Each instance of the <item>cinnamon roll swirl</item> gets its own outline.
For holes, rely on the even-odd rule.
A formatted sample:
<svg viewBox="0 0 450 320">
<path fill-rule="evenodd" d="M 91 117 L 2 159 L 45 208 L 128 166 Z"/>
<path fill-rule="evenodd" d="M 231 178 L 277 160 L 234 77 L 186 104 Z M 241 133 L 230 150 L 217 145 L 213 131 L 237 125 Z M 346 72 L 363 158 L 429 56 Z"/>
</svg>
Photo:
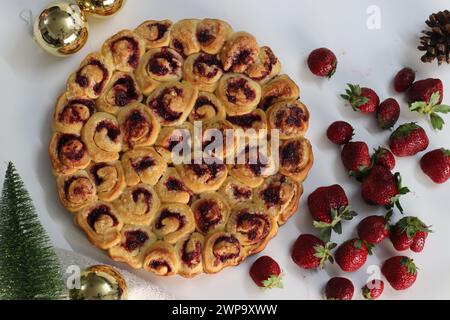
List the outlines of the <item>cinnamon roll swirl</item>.
<svg viewBox="0 0 450 320">
<path fill-rule="evenodd" d="M 226 74 L 220 79 L 216 93 L 217 97 L 222 101 L 225 107 L 227 114 L 232 116 L 245 114 L 254 110 L 260 101 L 261 97 L 261 88 L 258 83 L 243 75 L 239 74 Z"/>
<path fill-rule="evenodd" d="M 143 266 L 144 270 L 153 272 L 157 275 L 162 276 L 169 276 L 177 274 L 179 269 L 180 262 L 176 251 L 174 247 L 166 242 L 156 241 L 150 248 L 147 252 L 144 261 Z"/>
<path fill-rule="evenodd" d="M 157 139 L 161 129 L 160 124 L 144 104 L 137 103 L 122 109 L 118 115 L 118 120 L 123 137 L 123 147 L 122 151 L 127 151 L 135 148 L 149 146 L 153 145 Z"/>
<path fill-rule="evenodd" d="M 182 78 L 182 69 L 184 61 L 183 57 L 179 53 L 172 49 L 165 47 L 160 48 L 150 49 L 143 57 L 136 71 L 136 78 L 140 87 L 144 94 L 148 95 L 154 91 L 159 85 L 165 82 L 178 81 Z"/>
<path fill-rule="evenodd" d="M 53 126 L 54 130 L 62 133 L 80 135 L 81 129 L 95 111 L 95 101 L 81 97 L 77 98 L 68 99 L 67 93 L 63 93 L 58 99 L 53 116 Z"/>
<path fill-rule="evenodd" d="M 206 163 L 198 164 L 187 164 L 176 166 L 176 168 L 182 180 L 193 193 L 198 194 L 205 192 L 218 190 L 227 177 L 228 171 L 226 165 L 210 161 L 210 164 Z"/>
<path fill-rule="evenodd" d="M 199 92 L 196 102 L 190 115 L 189 116 L 189 121 L 193 123 L 196 121 L 202 121 L 203 123 L 210 122 L 214 122 L 222 120 L 225 120 L 226 114 L 225 108 L 221 102 L 213 93 L 205 92 Z"/>
<path fill-rule="evenodd" d="M 175 23 L 172 27 L 171 32 L 171 36 L 170 47 L 174 49 L 183 55 L 186 56 L 196 53 L 200 51 L 200 45 L 198 41 L 196 35 L 197 24 L 201 21 L 197 19 L 184 19 Z"/>
<path fill-rule="evenodd" d="M 186 120 L 193 108 L 198 96 L 198 91 L 190 83 L 170 82 L 159 86 L 148 98 L 146 103 L 153 114 L 161 124 L 163 126 L 177 126 L 182 124 Z"/>
<path fill-rule="evenodd" d="M 122 134 L 117 120 L 114 116 L 107 113 L 97 112 L 87 122 L 82 131 L 82 138 L 94 162 L 111 162 L 119 159 L 119 153 L 122 148 Z"/>
<path fill-rule="evenodd" d="M 108 254 L 113 260 L 126 263 L 133 268 L 138 269 L 142 268 L 145 256 L 148 250 L 156 241 L 156 237 L 149 226 L 141 226 L 125 225 L 120 233 L 121 237 L 120 242 L 115 246 L 109 249 Z"/>
<path fill-rule="evenodd" d="M 113 63 L 110 59 L 106 58 L 99 53 L 91 53 L 82 62 L 78 70 L 69 77 L 67 85 L 68 98 L 83 97 L 94 99 L 98 98 L 104 91 L 112 76 L 114 69 Z"/>
<path fill-rule="evenodd" d="M 253 189 L 245 184 L 234 178 L 230 176 L 225 181 L 219 190 L 220 194 L 224 195 L 228 202 L 232 206 L 244 202 L 251 201 L 253 197 Z"/>
<path fill-rule="evenodd" d="M 268 129 L 266 113 L 260 109 L 256 109 L 251 112 L 243 115 L 232 116 L 228 116 L 226 119 L 236 127 L 241 128 L 244 132 L 248 132 L 249 129 L 253 129 L 257 135 Z"/>
<path fill-rule="evenodd" d="M 158 181 L 167 167 L 167 163 L 163 159 L 152 147 L 140 147 L 127 152 L 123 154 L 121 159 L 124 170 L 126 182 L 128 186 L 134 186 L 140 183 L 140 182 L 154 186 Z"/>
<path fill-rule="evenodd" d="M 153 228 L 155 233 L 159 239 L 163 239 L 166 243 L 174 244 L 195 230 L 195 224 L 193 214 L 189 206 L 178 203 L 167 203 L 162 205 L 156 215 L 156 217 L 153 223 Z"/>
<path fill-rule="evenodd" d="M 230 207 L 226 199 L 220 194 L 215 192 L 214 192 L 209 193 L 204 193 L 200 195 L 200 198 L 193 202 L 191 206 L 192 212 L 193 212 L 196 225 L 196 229 L 203 234 L 207 234 L 211 232 L 224 229 L 230 213 Z"/>
<path fill-rule="evenodd" d="M 90 205 L 76 215 L 75 220 L 78 225 L 86 234 L 91 242 L 96 246 L 102 249 L 109 249 L 120 243 L 121 237 L 120 232 L 123 226 L 123 223 L 119 216 L 110 204 L 103 202 L 99 202 Z"/>
<path fill-rule="evenodd" d="M 292 100 L 277 103 L 271 106 L 267 112 L 269 127 L 271 129 L 278 129 L 280 139 L 291 139 L 305 136 L 309 123 L 309 112 L 306 106 L 298 100 Z"/>
<path fill-rule="evenodd" d="M 246 256 L 245 250 L 242 247 L 238 239 L 235 235 L 221 231 L 219 231 L 209 235 L 205 240 L 203 256 L 204 271 L 210 274 L 217 273 L 226 267 L 238 265 Z"/>
<path fill-rule="evenodd" d="M 296 139 L 283 141 L 280 146 L 279 153 L 279 172 L 301 183 L 305 180 L 314 161 L 312 150 L 312 146 L 308 140 L 304 138 L 298 138 Z"/>
<path fill-rule="evenodd" d="M 111 80 L 104 92 L 97 101 L 96 105 L 99 110 L 105 112 L 115 115 L 123 108 L 131 104 L 142 101 L 143 96 L 136 82 L 134 75 L 130 73 L 120 72 L 115 72 L 113 75 Z"/>
<path fill-rule="evenodd" d="M 262 87 L 262 92 L 261 101 L 258 106 L 265 111 L 272 105 L 278 102 L 289 100 L 295 100 L 299 98 L 300 94 L 300 89 L 290 77 L 286 75 L 281 75 L 274 78 L 268 82 Z"/>
<path fill-rule="evenodd" d="M 120 161 L 115 161 L 111 163 L 94 163 L 89 166 L 87 170 L 89 176 L 94 183 L 97 190 L 98 197 L 101 201 L 105 201 L 110 202 L 118 198 L 119 196 L 126 187 L 124 172 Z"/>
<path fill-rule="evenodd" d="M 91 160 L 88 150 L 79 135 L 67 134 L 57 132 L 53 134 L 49 147 L 49 153 L 51 161 L 53 174 L 57 176 L 64 176 L 72 174 L 87 167 Z"/>
<path fill-rule="evenodd" d="M 254 199 L 255 203 L 264 208 L 265 212 L 275 217 L 279 224 L 284 224 L 295 212 L 298 206 L 298 203 L 303 192 L 301 184 L 288 177 L 279 174 L 267 178 L 262 185 L 254 191 Z"/>
<path fill-rule="evenodd" d="M 155 144 L 155 148 L 167 163 L 172 163 L 178 157 L 183 158 L 182 150 L 191 151 L 193 143 L 193 139 L 194 129 L 192 124 L 186 122 L 182 125 L 177 127 L 163 127 L 161 131 Z M 176 153 L 176 147 L 180 149 L 180 153 Z"/>
<path fill-rule="evenodd" d="M 278 230 L 278 225 L 274 217 L 267 213 L 266 213 L 264 209 L 252 203 L 242 203 L 233 209 L 226 227 L 226 230 L 236 236 L 242 246 L 244 246 L 248 254 L 253 254 L 262 251 L 270 240 L 275 236 Z"/>
<path fill-rule="evenodd" d="M 220 57 L 225 71 L 231 70 L 232 72 L 239 73 L 245 72 L 257 59 L 259 52 L 259 47 L 255 37 L 247 32 L 236 32 L 226 41 L 220 53 Z"/>
<path fill-rule="evenodd" d="M 140 225 L 150 225 L 155 218 L 156 213 L 161 204 L 158 196 L 152 187 L 144 184 L 139 184 L 139 185 L 127 188 L 118 199 L 114 201 L 114 205 L 125 224 Z"/>
<path fill-rule="evenodd" d="M 200 90 L 210 92 L 214 92 L 217 86 L 219 79 L 222 77 L 223 73 L 222 65 L 219 59 L 215 55 L 211 55 L 204 53 L 198 53 L 189 56 L 186 61 L 183 67 L 183 74 L 184 80 L 188 81 Z"/>
<path fill-rule="evenodd" d="M 93 181 L 90 178 L 85 171 L 80 171 L 68 176 L 61 176 L 57 178 L 57 188 L 59 196 L 61 202 L 68 211 L 75 213 L 83 209 L 93 203 L 97 201 L 97 197 L 96 188 Z"/>
<path fill-rule="evenodd" d="M 178 241 L 176 245 L 175 244 L 175 249 L 178 254 L 179 259 L 180 263 L 180 267 L 178 273 L 182 276 L 187 278 L 191 278 L 203 272 L 202 254 L 204 245 L 204 237 L 202 234 L 194 232 L 188 236 Z"/>
<path fill-rule="evenodd" d="M 146 21 L 136 28 L 135 32 L 145 41 L 146 48 L 149 49 L 163 47 L 168 46 L 170 41 L 170 31 L 173 23 L 169 20 L 156 21 L 155 19 Z"/>
<path fill-rule="evenodd" d="M 183 182 L 176 169 L 172 167 L 168 167 L 164 173 L 163 177 L 159 181 L 156 186 L 156 190 L 162 202 L 165 203 L 172 202 L 185 204 L 189 203 L 190 199 L 192 193 Z"/>
<path fill-rule="evenodd" d="M 224 159 L 230 156 L 234 156 L 236 145 L 236 138 L 234 134 L 234 127 L 229 121 L 225 120 L 221 120 L 216 122 L 209 122 L 204 125 L 204 129 L 202 140 L 202 145 L 204 153 L 209 157 L 215 157 L 219 159 Z M 217 142 L 216 139 L 220 139 Z"/>
<path fill-rule="evenodd" d="M 203 19 L 197 26 L 196 36 L 199 43 L 202 51 L 212 55 L 218 54 L 221 50 L 225 42 L 229 37 L 232 33 L 232 29 L 230 25 L 224 21 L 216 19 Z"/>
<path fill-rule="evenodd" d="M 132 31 L 128 30 L 122 30 L 107 40 L 102 47 L 102 54 L 114 63 L 116 70 L 127 72 L 133 72 L 138 66 L 139 62 L 145 51 L 145 42 L 139 35 Z"/>
<path fill-rule="evenodd" d="M 260 48 L 258 57 L 255 63 L 249 66 L 245 72 L 252 80 L 257 81 L 263 84 L 265 83 L 280 73 L 281 69 L 281 64 L 279 60 L 270 48 L 266 46 Z"/>
</svg>

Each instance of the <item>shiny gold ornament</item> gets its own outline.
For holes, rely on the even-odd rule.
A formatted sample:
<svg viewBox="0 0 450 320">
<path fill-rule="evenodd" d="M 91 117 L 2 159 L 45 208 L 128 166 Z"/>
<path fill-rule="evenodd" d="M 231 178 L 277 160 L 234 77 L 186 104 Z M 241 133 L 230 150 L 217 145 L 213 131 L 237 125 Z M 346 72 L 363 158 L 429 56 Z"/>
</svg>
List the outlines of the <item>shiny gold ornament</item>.
<svg viewBox="0 0 450 320">
<path fill-rule="evenodd" d="M 127 288 L 125 280 L 119 272 L 112 267 L 104 265 L 97 265 L 88 268 L 81 274 L 80 281 L 80 288 L 70 289 L 69 296 L 71 300 L 127 300 Z"/>
<path fill-rule="evenodd" d="M 88 39 L 89 29 L 86 17 L 77 5 L 66 3 L 59 3 L 51 5 L 44 10 L 37 18 L 34 25 L 34 37 L 37 43 L 44 49 L 50 53 L 57 56 L 67 56 L 77 52 L 84 46 Z"/>
<path fill-rule="evenodd" d="M 118 12 L 125 4 L 126 0 L 76 0 L 77 3 L 81 9 L 81 10 L 90 15 L 98 17 L 107 17 L 112 15 Z"/>
</svg>

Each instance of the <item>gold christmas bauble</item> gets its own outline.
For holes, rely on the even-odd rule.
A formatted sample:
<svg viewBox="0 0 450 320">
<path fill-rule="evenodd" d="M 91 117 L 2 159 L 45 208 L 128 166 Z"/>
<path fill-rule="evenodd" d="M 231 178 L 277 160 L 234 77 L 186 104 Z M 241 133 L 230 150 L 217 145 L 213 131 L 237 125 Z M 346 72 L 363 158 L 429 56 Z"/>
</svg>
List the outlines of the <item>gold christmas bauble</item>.
<svg viewBox="0 0 450 320">
<path fill-rule="evenodd" d="M 88 23 L 85 15 L 76 4 L 62 3 L 57 3 L 50 6 L 43 10 L 40 15 L 36 18 L 33 31 L 35 40 L 43 49 L 52 54 L 58 56 L 67 56 L 77 52 L 86 44 L 89 33 Z"/>
<path fill-rule="evenodd" d="M 81 9 L 81 10 L 90 15 L 97 17 L 107 17 L 112 15 L 118 12 L 125 4 L 126 0 L 77 0 L 77 3 Z"/>
<path fill-rule="evenodd" d="M 100 265 L 90 267 L 83 272 L 80 277 L 80 287 L 69 290 L 69 296 L 71 300 L 127 300 L 127 288 L 125 280 L 119 272 L 111 266 Z"/>
</svg>

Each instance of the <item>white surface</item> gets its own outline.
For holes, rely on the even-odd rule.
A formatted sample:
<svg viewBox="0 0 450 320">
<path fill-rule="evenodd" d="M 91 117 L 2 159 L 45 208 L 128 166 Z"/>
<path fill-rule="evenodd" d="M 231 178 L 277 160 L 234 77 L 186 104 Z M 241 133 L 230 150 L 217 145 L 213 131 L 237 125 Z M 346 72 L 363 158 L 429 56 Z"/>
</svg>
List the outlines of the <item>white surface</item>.
<svg viewBox="0 0 450 320">
<path fill-rule="evenodd" d="M 324 133 L 330 122 L 340 119 L 347 119 L 357 128 L 356 138 L 366 141 L 372 149 L 386 142 L 390 132 L 378 130 L 373 116 L 362 116 L 345 107 L 339 96 L 348 81 L 374 87 L 382 99 L 392 96 L 391 79 L 402 66 L 410 66 L 418 71 L 418 78 L 439 77 L 445 82 L 447 93 L 446 103 L 450 103 L 450 66 L 423 65 L 419 60 L 420 55 L 416 48 L 420 31 L 425 27 L 424 22 L 429 13 L 444 9 L 450 1 L 390 0 L 315 1 L 285 0 L 223 0 L 219 1 L 197 0 L 129 0 L 123 12 L 107 20 L 91 20 L 91 36 L 88 44 L 81 53 L 66 59 L 55 58 L 41 51 L 31 39 L 29 29 L 18 16 L 22 9 L 30 7 L 35 15 L 49 0 L 15 0 L 2 2 L 0 15 L 0 66 L 1 102 L 0 113 L 0 169 L 2 178 L 8 160 L 14 161 L 33 197 L 42 222 L 50 234 L 55 245 L 71 249 L 105 262 L 110 261 L 101 251 L 92 247 L 85 236 L 73 225 L 71 216 L 58 202 L 46 148 L 50 137 L 50 122 L 54 103 L 68 76 L 88 52 L 97 49 L 106 38 L 122 28 L 133 28 L 146 19 L 168 19 L 176 20 L 187 17 L 216 17 L 226 20 L 237 30 L 245 30 L 254 34 L 261 44 L 269 44 L 283 63 L 283 71 L 289 74 L 302 88 L 301 98 L 311 110 L 311 126 L 308 135 L 314 146 L 316 162 L 304 187 L 306 196 L 318 186 L 342 183 L 354 207 L 361 214 L 354 222 L 344 224 L 344 236 L 336 240 L 340 242 L 355 235 L 354 227 L 361 218 L 370 214 L 383 213 L 381 209 L 363 204 L 359 195 L 359 184 L 348 178 L 341 164 L 338 149 L 326 141 Z M 259 290 L 248 278 L 248 269 L 256 257 L 251 257 L 239 267 L 227 269 L 217 275 L 186 280 L 178 277 L 160 278 L 141 272 L 137 272 L 172 293 L 178 298 L 197 299 L 315 299 L 321 298 L 321 289 L 330 276 L 341 274 L 337 266 L 328 267 L 326 271 L 312 272 L 301 270 L 290 260 L 290 247 L 300 232 L 312 232 L 311 219 L 305 207 L 305 197 L 301 201 L 300 213 L 290 220 L 264 252 L 279 261 L 285 273 L 285 288 L 268 291 Z M 418 279 L 413 288 L 405 292 L 397 293 L 387 286 L 384 299 L 450 298 L 450 253 L 448 246 L 450 182 L 440 186 L 435 185 L 422 173 L 418 164 L 420 154 L 414 157 L 398 160 L 398 169 L 413 193 L 403 198 L 402 202 L 408 214 L 420 216 L 427 224 L 433 224 L 434 233 L 430 236 L 424 253 L 413 256 L 420 269 Z M 332 48 L 339 58 L 338 72 L 331 81 L 316 78 L 311 75 L 304 61 L 312 49 L 322 46 Z M 396 95 L 402 102 L 402 121 L 418 121 L 428 131 L 431 142 L 430 149 L 445 146 L 450 147 L 450 116 L 446 117 L 448 124 L 442 132 L 434 133 L 423 119 L 407 110 L 403 97 Z M 367 9 L 371 5 L 378 5 L 381 10 L 381 30 L 370 30 L 366 27 Z M 368 261 L 366 266 L 375 265 L 395 253 L 387 240 Z M 356 289 L 360 288 L 367 278 L 365 267 L 356 273 L 346 275 L 353 280 Z"/>
</svg>

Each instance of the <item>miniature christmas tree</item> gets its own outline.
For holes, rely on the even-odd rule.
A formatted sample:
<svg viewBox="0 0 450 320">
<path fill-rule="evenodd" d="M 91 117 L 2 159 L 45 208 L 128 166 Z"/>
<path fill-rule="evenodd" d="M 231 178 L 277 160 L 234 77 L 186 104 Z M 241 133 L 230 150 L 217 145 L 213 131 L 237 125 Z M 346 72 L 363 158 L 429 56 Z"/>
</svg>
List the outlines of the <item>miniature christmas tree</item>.
<svg viewBox="0 0 450 320">
<path fill-rule="evenodd" d="M 40 223 L 30 196 L 25 187 L 13 164 L 9 163 L 6 173 L 3 189 L 0 201 L 0 299 L 24 299 L 28 300 L 35 299 L 59 299 L 63 291 L 63 282 L 59 262 L 46 232 Z"/>
</svg>

